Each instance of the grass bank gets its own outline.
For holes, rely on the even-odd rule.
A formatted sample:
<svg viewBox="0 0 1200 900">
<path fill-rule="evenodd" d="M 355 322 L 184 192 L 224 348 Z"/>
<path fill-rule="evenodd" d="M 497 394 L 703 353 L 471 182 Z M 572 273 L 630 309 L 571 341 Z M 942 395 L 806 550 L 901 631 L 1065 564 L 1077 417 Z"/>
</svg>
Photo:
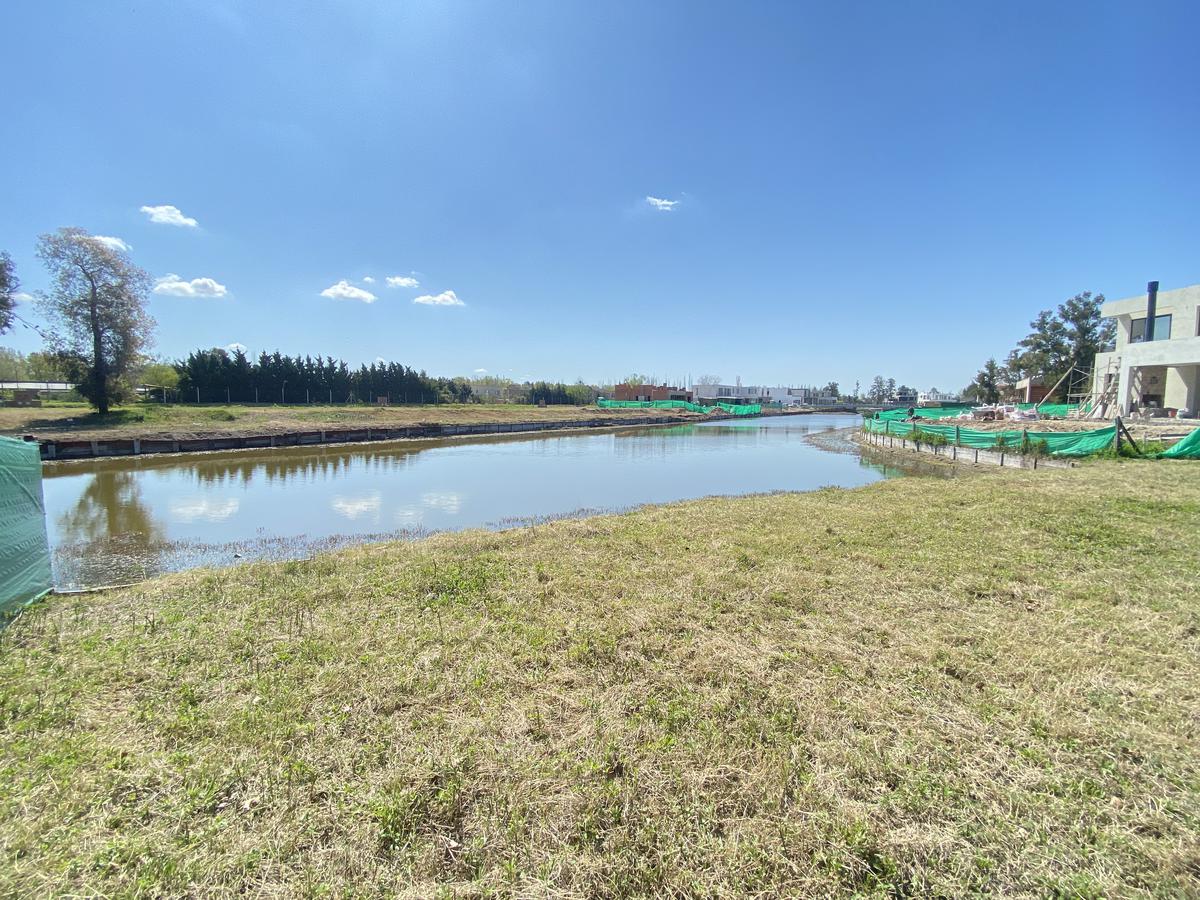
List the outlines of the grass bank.
<svg viewBox="0 0 1200 900">
<path fill-rule="evenodd" d="M 475 532 L 352 550 L 313 561 L 168 576 L 124 592 L 51 600 L 4 632 L 0 658 L 0 895 L 432 895 L 436 893 L 608 896 L 679 894 L 1180 896 L 1200 893 L 1200 604 L 1200 467 L 1108 461 L 1064 471 L 982 471 L 947 480 L 900 479 L 853 491 L 706 500 L 498 533 Z"/>
<path fill-rule="evenodd" d="M 31 434 L 42 439 L 147 439 L 161 437 L 193 438 L 250 434 L 277 434 L 318 429 L 396 428 L 426 424 L 448 425 L 562 421 L 583 418 L 611 420 L 614 424 L 631 423 L 665 413 L 658 409 L 599 409 L 595 407 L 555 406 L 542 408 L 521 404 L 443 404 L 379 407 L 363 406 L 183 405 L 141 403 L 114 409 L 108 416 L 99 416 L 84 404 L 57 404 L 36 408 L 0 408 L 0 434 L 17 435 Z M 673 415 L 690 415 L 673 411 Z"/>
</svg>

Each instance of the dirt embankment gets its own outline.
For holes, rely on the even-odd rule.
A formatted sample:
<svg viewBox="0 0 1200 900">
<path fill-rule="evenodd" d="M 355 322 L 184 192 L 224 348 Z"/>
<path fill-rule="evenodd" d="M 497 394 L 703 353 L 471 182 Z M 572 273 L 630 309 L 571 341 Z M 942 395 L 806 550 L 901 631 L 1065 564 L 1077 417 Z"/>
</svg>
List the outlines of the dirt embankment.
<svg viewBox="0 0 1200 900">
<path fill-rule="evenodd" d="M 421 427 L 531 423 L 563 423 L 582 419 L 599 420 L 613 425 L 636 424 L 670 413 L 673 418 L 705 418 L 687 411 L 644 409 L 600 409 L 596 407 L 461 404 L 383 407 L 333 406 L 291 407 L 259 406 L 159 406 L 147 404 L 118 409 L 103 417 L 82 406 L 59 406 L 28 409 L 0 409 L 0 434 L 15 436 L 31 435 L 39 440 L 196 440 L 275 435 L 326 430 L 397 429 Z"/>
</svg>

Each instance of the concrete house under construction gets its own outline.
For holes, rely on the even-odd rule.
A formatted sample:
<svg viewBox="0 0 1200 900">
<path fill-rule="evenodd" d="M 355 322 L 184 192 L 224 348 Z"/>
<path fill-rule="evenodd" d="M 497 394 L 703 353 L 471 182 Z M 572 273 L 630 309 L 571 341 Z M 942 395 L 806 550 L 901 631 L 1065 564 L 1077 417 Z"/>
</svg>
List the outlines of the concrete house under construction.
<svg viewBox="0 0 1200 900">
<path fill-rule="evenodd" d="M 1158 282 L 1150 282 L 1146 295 L 1107 302 L 1101 308 L 1102 316 L 1117 319 L 1116 349 L 1096 356 L 1094 373 L 1093 396 L 1102 400 L 1116 414 L 1127 415 L 1132 412 L 1160 409 L 1165 411 L 1176 410 L 1179 417 L 1200 417 L 1200 284 L 1158 293 Z"/>
</svg>

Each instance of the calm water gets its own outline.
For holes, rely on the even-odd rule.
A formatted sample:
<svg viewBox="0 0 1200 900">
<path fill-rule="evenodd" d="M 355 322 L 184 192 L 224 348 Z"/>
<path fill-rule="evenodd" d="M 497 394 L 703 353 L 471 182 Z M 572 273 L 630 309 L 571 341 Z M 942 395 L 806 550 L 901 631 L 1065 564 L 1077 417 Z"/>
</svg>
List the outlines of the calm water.
<svg viewBox="0 0 1200 900">
<path fill-rule="evenodd" d="M 45 466 L 44 487 L 48 525 L 59 587 L 116 583 L 200 564 L 229 564 L 240 559 L 297 557 L 344 544 L 470 527 L 502 527 L 536 519 L 712 495 L 812 489 L 826 485 L 859 486 L 893 474 L 851 452 L 829 452 L 805 440 L 809 434 L 854 426 L 857 416 L 829 415 L 771 418 L 551 436 L 490 438 L 443 442 L 398 442 L 334 448 L 303 448 L 118 459 Z"/>
</svg>

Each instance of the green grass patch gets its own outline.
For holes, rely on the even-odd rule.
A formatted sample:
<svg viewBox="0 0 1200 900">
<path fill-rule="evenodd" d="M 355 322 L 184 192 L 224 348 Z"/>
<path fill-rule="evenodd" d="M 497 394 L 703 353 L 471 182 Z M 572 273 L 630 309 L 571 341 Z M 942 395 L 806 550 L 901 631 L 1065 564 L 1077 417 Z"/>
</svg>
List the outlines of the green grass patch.
<svg viewBox="0 0 1200 900">
<path fill-rule="evenodd" d="M 1073 470 L 983 470 L 947 480 L 897 479 L 863 489 L 706 500 L 495 533 L 473 532 L 357 549 L 308 561 L 186 573 L 112 593 L 45 600 L 0 634 L 0 895 L 657 896 L 1192 896 L 1200 892 L 1200 785 L 1197 570 L 1200 553 L 1200 469 L 1189 463 L 1156 467 L 1153 479 L 1131 478 L 1131 462 L 1101 461 Z"/>
</svg>

